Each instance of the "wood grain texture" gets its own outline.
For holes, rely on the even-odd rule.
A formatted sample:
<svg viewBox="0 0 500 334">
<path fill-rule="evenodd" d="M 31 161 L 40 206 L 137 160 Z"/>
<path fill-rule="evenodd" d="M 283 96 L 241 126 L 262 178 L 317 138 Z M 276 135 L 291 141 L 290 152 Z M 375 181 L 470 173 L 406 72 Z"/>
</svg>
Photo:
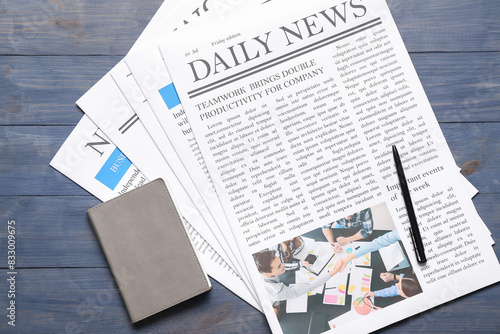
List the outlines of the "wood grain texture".
<svg viewBox="0 0 500 334">
<path fill-rule="evenodd" d="M 97 54 L 112 55 L 124 55 L 129 49 L 145 27 L 162 2 L 158 0 L 151 0 L 141 1 L 141 5 L 132 0 L 117 1 L 51 0 L 32 1 L 21 0 L 17 1 L 2 1 L 3 13 L 0 22 L 0 34 L 2 42 L 0 46 L 0 54 L 7 55 L 93 55 Z"/>
<path fill-rule="evenodd" d="M 51 167 L 49 163 L 61 145 L 74 128 L 72 127 L 62 127 L 32 126 L 28 127 L 2 126 L 0 130 L 0 185 L 0 194 L 7 195 L 87 195 L 87 192 Z"/>
<path fill-rule="evenodd" d="M 479 51 L 498 51 L 500 35 L 498 15 L 500 11 L 500 2 L 487 0 L 481 1 L 464 1 L 456 2 L 449 0 L 438 1 L 424 0 L 420 1 L 388 0 L 388 5 L 409 52 L 427 52 L 444 51 L 448 52 Z"/>
<path fill-rule="evenodd" d="M 499 159 L 500 155 L 499 134 L 500 134 L 499 123 L 455 123 L 451 124 L 442 124 L 441 127 L 444 135 L 455 159 L 456 164 L 463 169 L 468 180 L 482 193 L 500 193 L 500 186 Z"/>
<path fill-rule="evenodd" d="M 74 104 L 85 92 L 119 61 L 122 57 L 92 57 L 77 56 L 73 57 L 4 57 L 0 69 L 0 105 L 2 109 L 0 116 L 0 125 L 75 125 L 81 117 L 81 110 Z M 473 122 L 500 121 L 500 114 L 497 109 L 500 104 L 500 53 L 433 53 L 431 54 L 411 54 L 414 65 L 439 121 L 444 122 Z"/>
<path fill-rule="evenodd" d="M 0 114 L 0 125 L 74 125 L 80 120 L 82 113 L 74 102 L 79 98 L 119 61 L 122 57 L 85 57 L 81 56 L 75 57 L 33 57 L 2 57 L 2 62 L 0 66 L 0 104 L 2 112 Z"/>
<path fill-rule="evenodd" d="M 422 53 L 410 54 L 413 63 L 434 111 L 439 122 L 500 122 L 499 104 L 500 106 L 500 52 L 490 53 Z"/>
<path fill-rule="evenodd" d="M 18 322 L 14 331 L 0 320 L 0 332 L 33 333 L 271 333 L 264 316 L 212 279 L 212 291 L 159 314 L 136 325 L 131 325 L 108 266 L 85 213 L 87 209 L 99 203 L 97 199 L 49 166 L 49 162 L 83 114 L 73 103 L 125 55 L 160 5 L 160 0 L 133 1 L 129 0 L 69 0 L 11 1 L 0 1 L 0 256 L 0 274 L 6 272 L 5 249 L 6 231 L 1 226 L 7 219 L 16 219 L 18 226 Z M 456 161 L 463 173 L 482 192 L 473 199 L 478 212 L 489 228 L 495 241 L 500 237 L 500 22 L 500 0 L 484 0 L 464 2 L 447 0 L 387 0 L 392 13 Z M 385 328 L 376 333 L 500 333 L 500 288 L 497 284 Z M 7 291 L 6 280 L 0 278 L 0 295 Z M 500 256 L 500 247 L 495 246 L 495 253 Z M 441 298 L 437 295 L 431 304 Z"/>
<path fill-rule="evenodd" d="M 92 196 L 70 196 L 66 197 L 54 196 L 1 196 L 0 201 L 0 218 L 2 222 L 13 218 L 16 222 L 18 243 L 17 248 L 17 268 L 100 267 L 108 267 L 92 227 L 87 218 L 86 210 L 102 202 Z M 7 237 L 6 231 L 1 230 L 0 237 L 5 241 Z M 3 262 L 1 266 L 6 266 Z"/>
<path fill-rule="evenodd" d="M 142 1 L 140 7 L 133 0 L 115 1 L 87 1 L 79 0 L 63 1 L 57 0 L 23 1 L 9 1 L 3 4 L 3 18 L 0 23 L 0 40 L 7 42 L 0 45 L 0 54 L 9 55 L 17 54 L 32 55 L 125 55 L 161 3 L 157 0 Z M 485 0 L 470 2 L 458 2 L 450 0 L 434 1 L 416 1 L 392 0 L 388 3 L 403 38 L 410 52 L 451 51 L 498 51 L 498 43 L 500 32 L 498 16 L 500 5 L 499 1 Z"/>
</svg>

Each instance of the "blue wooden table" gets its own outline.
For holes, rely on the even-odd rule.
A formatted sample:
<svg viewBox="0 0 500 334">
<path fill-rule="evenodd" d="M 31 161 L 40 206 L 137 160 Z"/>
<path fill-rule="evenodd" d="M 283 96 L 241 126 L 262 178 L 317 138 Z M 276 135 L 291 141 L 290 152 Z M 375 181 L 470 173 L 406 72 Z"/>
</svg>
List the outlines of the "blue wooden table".
<svg viewBox="0 0 500 334">
<path fill-rule="evenodd" d="M 213 290 L 135 325 L 131 325 L 104 257 L 84 211 L 100 202 L 50 167 L 49 162 L 83 114 L 73 103 L 103 75 L 124 56 L 159 6 L 160 0 L 108 0 L 101 1 L 79 0 L 2 0 L 0 6 L 0 311 L 0 333 L 39 333 L 140 333 L 147 332 L 170 333 L 270 333 L 265 317 L 213 280 Z M 446 0 L 388 0 L 393 15 L 456 160 L 463 173 L 481 192 L 474 200 L 479 213 L 491 231 L 495 241 L 500 239 L 500 4 L 497 0 L 458 1 Z M 380 333 L 500 333 L 500 285 L 495 285 L 418 315 L 384 329 Z M 10 219 L 16 221 L 16 328 L 8 326 L 7 224 Z M 496 254 L 500 255 L 500 246 L 495 246 Z"/>
</svg>

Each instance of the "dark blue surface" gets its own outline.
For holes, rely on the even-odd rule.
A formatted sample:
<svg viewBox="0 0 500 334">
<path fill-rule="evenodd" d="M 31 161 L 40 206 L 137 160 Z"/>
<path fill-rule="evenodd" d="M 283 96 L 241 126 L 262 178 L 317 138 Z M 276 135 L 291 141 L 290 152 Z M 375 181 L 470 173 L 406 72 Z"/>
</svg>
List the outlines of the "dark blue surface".
<svg viewBox="0 0 500 334">
<path fill-rule="evenodd" d="M 84 211 L 100 202 L 50 167 L 49 162 L 83 114 L 73 103 L 125 55 L 160 4 L 159 0 L 133 1 L 44 0 L 36 1 L 0 1 L 0 310 L 0 333 L 270 333 L 265 317 L 213 280 L 213 290 L 135 325 L 131 325 L 108 267 Z M 494 240 L 500 239 L 500 73 L 500 2 L 496 0 L 461 2 L 446 0 L 388 0 L 393 15 L 458 165 L 480 192 L 474 201 L 481 216 L 490 229 Z M 379 333 L 500 333 L 500 285 L 497 284 L 383 329 Z M 17 245 L 16 328 L 8 327 L 6 314 L 7 300 L 7 220 L 16 220 Z"/>
</svg>

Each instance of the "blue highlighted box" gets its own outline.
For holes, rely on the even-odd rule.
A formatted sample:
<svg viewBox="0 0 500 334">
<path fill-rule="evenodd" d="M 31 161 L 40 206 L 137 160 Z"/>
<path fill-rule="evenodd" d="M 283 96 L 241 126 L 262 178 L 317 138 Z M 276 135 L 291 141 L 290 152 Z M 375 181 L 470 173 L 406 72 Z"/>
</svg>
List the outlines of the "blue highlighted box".
<svg viewBox="0 0 500 334">
<path fill-rule="evenodd" d="M 98 173 L 95 178 L 107 187 L 113 191 L 119 182 L 123 177 L 131 165 L 131 161 L 117 148 L 115 148 L 111 155 L 104 164 Z"/>
<path fill-rule="evenodd" d="M 175 107 L 181 103 L 173 83 L 170 84 L 160 89 L 159 92 L 167 106 L 169 110 Z"/>
</svg>

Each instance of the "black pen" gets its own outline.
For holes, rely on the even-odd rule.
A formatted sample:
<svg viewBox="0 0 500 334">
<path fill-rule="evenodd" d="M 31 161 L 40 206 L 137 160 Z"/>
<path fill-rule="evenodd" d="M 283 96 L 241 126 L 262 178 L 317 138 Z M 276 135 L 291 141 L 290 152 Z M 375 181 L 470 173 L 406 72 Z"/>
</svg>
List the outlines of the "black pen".
<svg viewBox="0 0 500 334">
<path fill-rule="evenodd" d="M 403 167 L 400 158 L 399 154 L 395 145 L 393 145 L 392 148 L 396 167 L 400 185 L 408 215 L 410 223 L 410 233 L 413 242 L 418 263 L 424 263 L 427 261 L 426 257 L 423 243 L 417 221 L 410 194 Z"/>
</svg>

